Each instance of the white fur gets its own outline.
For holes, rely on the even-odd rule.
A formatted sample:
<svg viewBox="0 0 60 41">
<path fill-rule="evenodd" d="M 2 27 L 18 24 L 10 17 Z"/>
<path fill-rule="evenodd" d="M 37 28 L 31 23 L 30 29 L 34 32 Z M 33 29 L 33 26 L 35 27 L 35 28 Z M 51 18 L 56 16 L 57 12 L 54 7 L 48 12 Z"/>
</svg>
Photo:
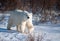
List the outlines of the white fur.
<svg viewBox="0 0 60 41">
<path fill-rule="evenodd" d="M 15 11 L 13 12 L 12 10 L 12 12 L 9 19 L 7 29 L 10 29 L 13 24 L 14 26 L 14 23 L 17 27 L 17 31 L 24 33 L 27 26 L 29 33 L 33 32 L 34 26 L 33 28 L 32 19 L 32 13 L 26 12 L 28 11 L 17 10 Z M 27 18 L 28 16 L 29 18 L 30 19 Z"/>
</svg>

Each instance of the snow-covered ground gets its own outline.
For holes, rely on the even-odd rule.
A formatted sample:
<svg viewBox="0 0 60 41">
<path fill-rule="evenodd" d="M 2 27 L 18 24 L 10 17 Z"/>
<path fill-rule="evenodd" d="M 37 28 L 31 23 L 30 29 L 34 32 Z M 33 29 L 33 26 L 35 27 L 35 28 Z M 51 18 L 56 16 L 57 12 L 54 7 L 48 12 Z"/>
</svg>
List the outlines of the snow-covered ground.
<svg viewBox="0 0 60 41">
<path fill-rule="evenodd" d="M 36 35 L 40 34 L 43 38 L 42 41 L 60 41 L 60 24 L 41 24 L 37 25 L 34 25 L 35 30 L 34 28 L 34 34 Z M 12 30 L 7 30 L 7 26 L 8 16 L 6 16 L 3 21 L 3 22 L 4 23 L 0 22 L 0 41 L 28 41 L 26 40 L 28 36 L 28 34 L 23 34 L 16 31 L 16 27 L 12 27 Z"/>
<path fill-rule="evenodd" d="M 36 25 L 33 27 L 35 28 L 34 32 L 37 36 L 39 34 L 43 36 L 43 40 L 41 41 L 60 41 L 60 27 L 58 26 L 59 27 L 48 26 Z M 5 28 L 7 27 L 0 27 L 0 41 L 25 41 L 28 35 L 27 34 L 23 34 L 18 32 L 15 30 L 10 30 L 10 31 Z M 38 34 L 37 35 L 37 33 L 38 33 Z"/>
<path fill-rule="evenodd" d="M 43 25 L 45 26 L 42 25 L 38 25 L 40 26 L 34 26 L 36 27 L 35 30 L 35 31 L 45 33 L 45 35 L 43 41 L 60 41 L 60 26 L 49 26 Z"/>
</svg>

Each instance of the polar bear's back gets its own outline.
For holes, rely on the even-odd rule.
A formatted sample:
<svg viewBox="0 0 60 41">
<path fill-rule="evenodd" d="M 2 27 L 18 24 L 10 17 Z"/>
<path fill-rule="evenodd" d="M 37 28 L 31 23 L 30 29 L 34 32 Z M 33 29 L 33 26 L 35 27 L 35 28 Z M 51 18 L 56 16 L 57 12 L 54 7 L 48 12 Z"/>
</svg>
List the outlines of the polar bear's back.
<svg viewBox="0 0 60 41">
<path fill-rule="evenodd" d="M 10 20 L 14 23 L 13 24 L 17 25 L 18 24 L 22 24 L 20 23 L 26 20 L 27 20 L 27 16 L 23 13 L 25 12 L 14 12 L 12 13 L 11 14 L 9 20 Z"/>
</svg>

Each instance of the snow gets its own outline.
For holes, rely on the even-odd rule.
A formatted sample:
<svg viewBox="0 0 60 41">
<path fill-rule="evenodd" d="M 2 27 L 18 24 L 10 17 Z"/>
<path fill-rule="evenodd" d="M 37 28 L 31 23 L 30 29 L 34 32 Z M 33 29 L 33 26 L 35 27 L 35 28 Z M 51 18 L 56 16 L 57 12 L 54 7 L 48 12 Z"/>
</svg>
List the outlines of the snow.
<svg viewBox="0 0 60 41">
<path fill-rule="evenodd" d="M 60 41 L 60 29 L 59 31 L 60 27 L 57 27 L 45 26 L 40 25 L 38 26 L 39 25 L 35 26 L 37 25 L 34 26 L 35 28 L 34 32 L 36 36 L 37 35 L 39 34 L 43 36 L 43 40 L 41 41 Z M 0 41 L 25 41 L 28 36 L 28 34 L 24 34 L 20 33 L 15 30 L 8 30 L 4 27 L 2 27 L 4 28 L 0 27 Z"/>
<path fill-rule="evenodd" d="M 35 29 L 38 33 L 39 31 L 45 33 L 46 35 L 44 37 L 43 41 L 60 41 L 60 29 L 59 31 L 60 27 L 55 27 L 47 26 L 43 26 L 39 25 L 41 26 L 35 26 L 38 28 Z"/>
<path fill-rule="evenodd" d="M 48 23 L 35 25 L 34 21 L 33 20 L 34 25 L 34 29 L 35 27 L 33 35 L 35 34 L 35 35 L 37 39 L 38 34 L 42 36 L 43 37 L 42 41 L 60 41 L 60 24 L 54 24 Z M 29 34 L 23 34 L 16 31 L 16 26 L 15 26 L 11 28 L 13 30 L 7 30 L 7 26 L 8 22 L 7 24 L 9 17 L 10 16 L 5 16 L 4 20 L 1 22 L 0 23 L 3 23 L 1 24 L 0 25 L 0 41 L 27 41 L 28 35 Z M 7 15 L 8 15 L 8 14 L 7 13 Z M 35 39 L 35 41 L 36 41 L 36 40 Z"/>
</svg>

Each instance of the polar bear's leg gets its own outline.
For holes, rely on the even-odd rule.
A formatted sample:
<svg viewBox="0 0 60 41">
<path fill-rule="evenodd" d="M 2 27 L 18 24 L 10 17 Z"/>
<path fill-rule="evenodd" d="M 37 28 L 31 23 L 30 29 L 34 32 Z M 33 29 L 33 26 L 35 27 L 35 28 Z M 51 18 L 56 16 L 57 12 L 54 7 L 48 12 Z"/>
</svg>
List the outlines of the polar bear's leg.
<svg viewBox="0 0 60 41">
<path fill-rule="evenodd" d="M 8 22 L 7 29 L 10 30 L 10 29 L 13 24 L 12 20 L 9 20 Z"/>
<path fill-rule="evenodd" d="M 8 23 L 7 29 L 10 30 L 10 29 L 12 25 L 12 23 Z"/>
<path fill-rule="evenodd" d="M 32 25 L 28 26 L 28 33 L 32 33 L 34 29 Z"/>
<path fill-rule="evenodd" d="M 23 22 L 21 26 L 21 32 L 24 33 L 25 33 L 26 23 L 27 22 Z"/>
<path fill-rule="evenodd" d="M 21 25 L 17 25 L 17 31 L 20 32 L 21 32 Z"/>
<path fill-rule="evenodd" d="M 31 23 L 27 22 L 26 25 L 28 29 L 28 33 L 32 33 L 34 29 L 33 24 L 30 22 Z"/>
</svg>

